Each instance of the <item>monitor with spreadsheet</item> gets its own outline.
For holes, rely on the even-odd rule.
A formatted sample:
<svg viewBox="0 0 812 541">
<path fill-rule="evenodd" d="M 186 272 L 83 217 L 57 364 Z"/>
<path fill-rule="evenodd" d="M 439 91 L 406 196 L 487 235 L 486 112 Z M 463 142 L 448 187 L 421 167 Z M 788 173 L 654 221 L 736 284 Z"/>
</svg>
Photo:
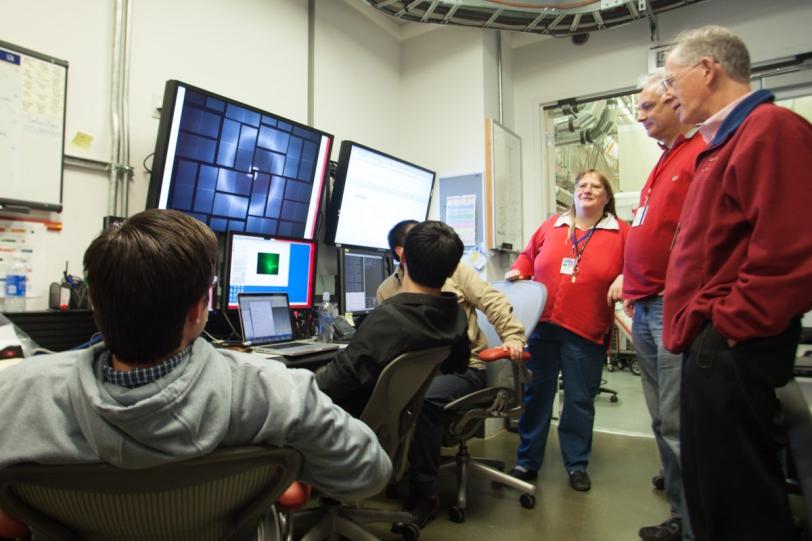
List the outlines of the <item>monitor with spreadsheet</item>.
<svg viewBox="0 0 812 541">
<path fill-rule="evenodd" d="M 309 239 L 314 239 L 333 137 L 329 134 L 305 125 L 190 85 L 173 80 L 166 83 L 146 208 L 170 208 L 180 210 L 201 220 L 218 233 L 231 231 Z"/>
<path fill-rule="evenodd" d="M 235 310 L 238 306 L 238 294 L 243 293 L 287 293 L 291 308 L 308 308 L 313 306 L 313 299 L 315 279 L 316 245 L 314 241 L 233 233 L 227 234 L 226 257 L 225 307 Z"/>
<path fill-rule="evenodd" d="M 333 191 L 327 211 L 325 242 L 336 245 L 388 249 L 387 234 L 395 224 L 406 219 L 424 220 L 427 216 L 435 178 L 435 172 L 412 163 L 351 141 L 344 141 L 341 146 L 335 176 Z"/>
<path fill-rule="evenodd" d="M 376 293 L 378 286 L 387 278 L 388 260 L 388 252 L 383 250 L 375 250 L 344 247 L 339 249 L 339 273 L 341 281 L 341 289 L 340 302 L 342 313 L 350 312 L 354 314 L 371 312 L 377 305 Z"/>
</svg>

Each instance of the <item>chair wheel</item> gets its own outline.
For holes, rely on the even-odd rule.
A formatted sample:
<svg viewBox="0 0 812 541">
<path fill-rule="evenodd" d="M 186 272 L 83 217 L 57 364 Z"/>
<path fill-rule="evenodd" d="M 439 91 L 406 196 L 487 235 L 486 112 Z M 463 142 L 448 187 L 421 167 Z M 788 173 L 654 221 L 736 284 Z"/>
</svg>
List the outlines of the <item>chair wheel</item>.
<svg viewBox="0 0 812 541">
<path fill-rule="evenodd" d="M 448 511 L 449 519 L 453 522 L 457 523 L 461 523 L 465 521 L 465 510 L 460 508 L 456 506 L 452 506 Z"/>
<path fill-rule="evenodd" d="M 658 490 L 664 490 L 665 488 L 665 484 L 664 477 L 659 474 L 654 476 L 653 477 L 651 481 L 654 488 Z"/>
<path fill-rule="evenodd" d="M 639 376 L 641 375 L 641 371 L 640 367 L 639 362 L 636 358 L 631 364 L 631 372 L 635 375 Z"/>
<path fill-rule="evenodd" d="M 615 403 L 619 400 L 617 395 L 611 395 L 610 400 L 610 402 Z"/>
<path fill-rule="evenodd" d="M 520 497 L 520 502 L 521 506 L 527 509 L 534 509 L 536 501 L 535 500 L 535 496 L 530 494 L 522 494 Z"/>
<path fill-rule="evenodd" d="M 412 523 L 408 523 L 403 526 L 399 533 L 404 540 L 405 541 L 417 541 L 420 536 L 420 528 L 416 524 Z"/>
</svg>

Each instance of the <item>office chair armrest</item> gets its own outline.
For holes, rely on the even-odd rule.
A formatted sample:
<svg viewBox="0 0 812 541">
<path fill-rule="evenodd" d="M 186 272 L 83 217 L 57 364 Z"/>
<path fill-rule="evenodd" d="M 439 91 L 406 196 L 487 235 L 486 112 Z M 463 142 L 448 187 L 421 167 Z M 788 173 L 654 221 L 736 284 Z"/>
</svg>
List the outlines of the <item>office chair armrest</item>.
<svg viewBox="0 0 812 541">
<path fill-rule="evenodd" d="M 9 539 L 24 538 L 28 537 L 31 533 L 26 524 L 13 518 L 0 507 L 0 537 Z"/>
<path fill-rule="evenodd" d="M 502 349 L 499 345 L 498 347 L 488 348 L 481 351 L 478 354 L 479 359 L 485 362 L 492 362 L 498 360 L 510 358 L 510 353 L 506 350 Z M 529 352 L 524 351 L 521 360 L 524 361 L 530 360 L 531 357 Z"/>
<path fill-rule="evenodd" d="M 281 510 L 295 510 L 304 506 L 309 500 L 311 495 L 312 487 L 309 485 L 295 480 L 277 500 L 276 503 L 277 507 Z"/>
</svg>

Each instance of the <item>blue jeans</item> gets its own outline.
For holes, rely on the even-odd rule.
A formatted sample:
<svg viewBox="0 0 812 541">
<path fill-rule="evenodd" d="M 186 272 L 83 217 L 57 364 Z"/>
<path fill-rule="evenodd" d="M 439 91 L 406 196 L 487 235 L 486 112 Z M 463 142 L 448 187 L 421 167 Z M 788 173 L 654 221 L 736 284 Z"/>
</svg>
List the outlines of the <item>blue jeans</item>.
<svg viewBox="0 0 812 541">
<path fill-rule="evenodd" d="M 683 518 L 683 539 L 692 539 L 684 505 L 682 477 L 681 473 L 679 440 L 680 434 L 680 395 L 682 356 L 670 353 L 662 346 L 662 310 L 663 300 L 661 296 L 651 296 L 634 302 L 632 337 L 641 371 L 641 379 L 644 396 L 652 421 L 652 429 L 662 462 L 666 493 L 671 509 L 672 517 Z"/>
<path fill-rule="evenodd" d="M 520 443 L 518 451 L 517 464 L 531 471 L 537 471 L 542 465 L 552 414 L 553 403 L 557 392 L 559 371 L 563 374 L 564 396 L 564 405 L 558 428 L 559 442 L 567 471 L 586 470 L 590 458 L 594 417 L 594 399 L 600 387 L 602 368 L 606 358 L 606 348 L 602 345 L 591 342 L 559 326 L 548 323 L 539 323 L 527 342 L 532 359 L 526 364 L 533 374 L 533 381 L 526 387 L 525 410 L 519 421 Z"/>
<path fill-rule="evenodd" d="M 444 427 L 444 406 L 456 399 L 486 387 L 485 370 L 468 368 L 464 373 L 440 374 L 433 379 L 428 388 L 417 421 L 414 435 L 409 449 L 410 477 L 410 493 L 423 497 L 437 496 L 437 482 L 441 460 L 441 450 Z"/>
</svg>

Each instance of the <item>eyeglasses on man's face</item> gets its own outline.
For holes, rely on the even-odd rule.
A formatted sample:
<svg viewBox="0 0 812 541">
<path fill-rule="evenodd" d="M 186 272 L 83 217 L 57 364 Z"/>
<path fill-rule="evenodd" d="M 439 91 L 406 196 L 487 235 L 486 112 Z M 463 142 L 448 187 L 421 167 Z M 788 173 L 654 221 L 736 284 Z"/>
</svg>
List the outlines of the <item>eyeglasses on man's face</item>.
<svg viewBox="0 0 812 541">
<path fill-rule="evenodd" d="M 683 77 L 689 72 L 693 69 L 700 65 L 702 61 L 700 60 L 691 66 L 684 69 L 673 75 L 665 77 L 661 82 L 662 88 L 667 91 L 673 89 L 676 82 Z"/>
</svg>

